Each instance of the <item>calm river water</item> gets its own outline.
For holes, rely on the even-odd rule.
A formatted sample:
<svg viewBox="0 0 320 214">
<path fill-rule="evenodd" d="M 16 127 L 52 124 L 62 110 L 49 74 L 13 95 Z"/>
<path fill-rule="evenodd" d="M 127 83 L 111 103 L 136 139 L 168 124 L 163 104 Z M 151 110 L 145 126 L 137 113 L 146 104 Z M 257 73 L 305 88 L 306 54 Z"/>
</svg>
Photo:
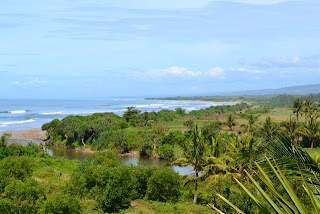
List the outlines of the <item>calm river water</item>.
<svg viewBox="0 0 320 214">
<path fill-rule="evenodd" d="M 117 156 L 118 159 L 120 163 L 128 165 L 130 164 L 138 166 L 146 167 L 151 166 L 162 166 L 168 163 L 169 161 L 161 159 L 155 159 L 138 157 L 126 156 Z M 82 161 L 86 159 L 87 158 L 91 158 L 92 155 L 75 151 L 75 150 L 63 148 L 55 147 L 47 147 L 47 152 L 52 156 L 56 156 L 63 157 L 67 159 L 76 159 Z M 193 173 L 193 167 L 191 166 L 172 166 L 173 169 L 177 172 L 182 175 L 188 175 Z"/>
</svg>

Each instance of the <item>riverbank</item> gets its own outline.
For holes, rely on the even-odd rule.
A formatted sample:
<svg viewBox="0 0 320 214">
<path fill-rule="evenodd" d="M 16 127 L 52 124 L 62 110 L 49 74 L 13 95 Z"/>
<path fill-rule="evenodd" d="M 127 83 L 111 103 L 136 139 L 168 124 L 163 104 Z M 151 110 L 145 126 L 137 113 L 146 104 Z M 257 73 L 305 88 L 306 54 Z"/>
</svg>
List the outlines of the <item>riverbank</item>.
<svg viewBox="0 0 320 214">
<path fill-rule="evenodd" d="M 31 129 L 15 130 L 10 131 L 0 132 L 0 137 L 4 134 L 6 133 L 10 135 L 7 139 L 7 141 L 9 144 L 13 143 L 17 143 L 25 145 L 31 142 L 38 144 L 43 144 L 43 146 L 46 142 L 46 131 L 44 131 L 40 128 L 35 128 Z M 53 143 L 50 148 L 55 147 L 56 147 L 79 153 L 88 154 L 93 154 L 97 151 L 90 148 L 68 148 L 62 145 L 57 144 Z M 131 151 L 128 153 L 123 153 L 125 154 L 118 153 L 116 152 L 118 156 L 140 157 L 139 153 L 136 151 Z"/>
</svg>

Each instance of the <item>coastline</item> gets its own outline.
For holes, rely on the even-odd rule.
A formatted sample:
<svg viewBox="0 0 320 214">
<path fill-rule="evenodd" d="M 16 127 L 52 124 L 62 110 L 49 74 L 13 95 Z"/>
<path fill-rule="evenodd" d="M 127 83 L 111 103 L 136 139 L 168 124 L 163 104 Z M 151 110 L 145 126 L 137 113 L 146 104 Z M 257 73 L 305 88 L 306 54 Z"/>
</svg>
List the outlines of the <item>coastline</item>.
<svg viewBox="0 0 320 214">
<path fill-rule="evenodd" d="M 42 129 L 40 128 L 34 128 L 30 129 L 13 130 L 9 131 L 1 131 L 0 133 L 0 137 L 5 133 L 12 135 L 7 139 L 8 144 L 16 143 L 24 145 L 26 145 L 30 142 L 32 142 L 39 145 L 42 144 L 44 145 L 46 141 L 45 142 L 46 136 L 46 131 L 42 131 Z M 58 147 L 63 148 L 69 150 L 73 150 L 73 151 L 85 154 L 93 154 L 97 152 L 98 151 L 93 150 L 90 148 L 68 148 L 64 146 L 56 144 L 51 145 L 54 147 Z M 130 151 L 129 153 L 121 154 L 122 153 L 117 153 L 118 156 L 124 156 L 139 157 L 140 155 L 135 151 Z"/>
<path fill-rule="evenodd" d="M 22 144 L 26 144 L 30 142 L 32 142 L 38 144 L 43 144 L 45 143 L 46 135 L 46 131 L 42 131 L 42 129 L 40 128 L 34 128 L 30 129 L 15 130 L 5 131 L 1 131 L 0 133 L 0 137 L 5 133 L 7 133 L 11 135 L 7 140 L 9 144 L 14 142 Z"/>
</svg>

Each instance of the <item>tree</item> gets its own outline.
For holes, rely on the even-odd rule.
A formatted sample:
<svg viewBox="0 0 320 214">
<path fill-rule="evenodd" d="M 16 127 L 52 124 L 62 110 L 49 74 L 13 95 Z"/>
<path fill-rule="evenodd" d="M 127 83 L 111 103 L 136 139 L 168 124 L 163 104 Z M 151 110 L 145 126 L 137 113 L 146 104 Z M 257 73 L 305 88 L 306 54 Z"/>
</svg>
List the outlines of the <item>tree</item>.
<svg viewBox="0 0 320 214">
<path fill-rule="evenodd" d="M 177 159 L 175 163 L 174 164 L 182 165 L 186 165 L 189 164 L 193 166 L 195 173 L 196 176 L 194 180 L 195 184 L 195 190 L 193 203 L 197 203 L 198 180 L 199 176 L 199 172 L 201 172 L 203 168 L 206 163 L 206 159 L 205 155 L 206 149 L 205 139 L 202 134 L 196 123 L 195 123 L 193 127 L 194 127 L 189 139 L 186 140 L 184 144 L 182 144 L 182 145 L 184 152 L 184 158 Z"/>
<path fill-rule="evenodd" d="M 310 117 L 311 114 L 312 116 L 313 109 L 313 105 L 309 98 L 307 98 L 303 103 L 303 107 L 302 107 L 305 117 L 305 124 L 309 123 L 308 122 L 308 118 Z"/>
<path fill-rule="evenodd" d="M 266 119 L 266 120 L 261 129 L 262 134 L 269 138 L 271 138 L 277 129 L 277 126 L 274 124 L 273 124 L 270 116 L 269 115 Z"/>
<path fill-rule="evenodd" d="M 178 201 L 178 199 L 181 193 L 180 194 L 181 183 L 181 179 L 178 173 L 174 172 L 174 170 L 170 168 L 162 168 L 155 171 L 148 181 L 148 186 L 146 195 L 147 199 L 152 200 L 154 200 L 164 202 L 174 202 Z"/>
<path fill-rule="evenodd" d="M 8 133 L 4 133 L 1 137 L 0 142 L 0 148 L 6 148 L 7 147 L 7 143 L 6 142 L 7 138 L 8 138 L 12 135 Z"/>
<path fill-rule="evenodd" d="M 123 118 L 132 125 L 135 126 L 137 121 L 138 116 L 140 115 L 141 111 L 132 106 L 131 107 L 127 107 L 127 111 L 124 112 Z"/>
<path fill-rule="evenodd" d="M 108 179 L 106 182 L 106 187 L 100 199 L 100 203 L 102 204 L 103 210 L 109 213 L 112 212 L 116 212 L 122 209 L 129 207 L 134 195 L 137 195 L 135 186 L 137 182 L 136 179 L 132 173 L 128 173 L 128 169 L 125 167 L 121 167 L 117 168 L 112 168 L 108 170 L 108 175 L 109 173 Z"/>
<path fill-rule="evenodd" d="M 299 98 L 295 100 L 292 108 L 293 112 L 293 114 L 296 114 L 297 121 L 299 124 L 299 113 L 301 116 L 302 112 L 302 103 Z"/>
<path fill-rule="evenodd" d="M 311 117 L 310 120 L 307 125 L 304 126 L 299 129 L 299 133 L 307 137 L 311 142 L 311 148 L 315 147 L 314 146 L 315 141 L 319 139 L 320 137 L 320 122 L 315 119 L 316 118 Z"/>
<path fill-rule="evenodd" d="M 299 139 L 299 125 L 297 121 L 290 116 L 290 117 L 289 121 L 282 123 L 281 126 L 283 128 L 283 132 L 287 135 L 288 135 L 292 142 L 298 143 Z"/>
<path fill-rule="evenodd" d="M 175 112 L 181 116 L 185 115 L 185 109 L 184 109 L 180 107 L 179 107 L 175 109 Z"/>
<path fill-rule="evenodd" d="M 298 146 L 293 144 L 286 137 L 278 135 L 277 137 L 267 144 L 267 150 L 265 154 L 265 161 L 262 160 L 255 162 L 255 174 L 254 178 L 249 172 L 245 171 L 247 177 L 255 187 L 255 192 L 249 190 L 242 181 L 235 177 L 234 179 L 258 207 L 262 213 L 319 213 L 320 203 L 317 192 L 319 179 L 318 177 L 320 169 L 308 153 Z M 245 213 L 221 195 L 217 193 L 217 196 L 235 209 L 239 213 Z M 219 212 L 217 207 L 210 205 L 211 207 Z M 272 156 L 272 159 L 267 158 Z"/>
<path fill-rule="evenodd" d="M 250 128 L 258 121 L 258 117 L 260 116 L 256 116 L 252 114 L 250 114 L 247 116 L 248 122 L 248 126 L 249 124 Z"/>
<path fill-rule="evenodd" d="M 226 119 L 226 124 L 232 132 L 232 127 L 235 126 L 236 126 L 236 122 L 235 118 L 231 113 Z"/>
</svg>

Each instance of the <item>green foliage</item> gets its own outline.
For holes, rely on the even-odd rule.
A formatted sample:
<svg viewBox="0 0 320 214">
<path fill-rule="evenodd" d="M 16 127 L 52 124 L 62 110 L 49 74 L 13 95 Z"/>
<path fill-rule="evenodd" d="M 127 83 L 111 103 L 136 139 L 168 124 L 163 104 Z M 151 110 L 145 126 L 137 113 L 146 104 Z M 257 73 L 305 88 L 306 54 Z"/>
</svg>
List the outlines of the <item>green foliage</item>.
<svg viewBox="0 0 320 214">
<path fill-rule="evenodd" d="M 168 160 L 173 160 L 174 158 L 174 146 L 173 146 L 169 144 L 165 144 L 161 146 L 160 149 L 159 154 L 161 158 Z"/>
<path fill-rule="evenodd" d="M 33 171 L 32 163 L 30 159 L 26 157 L 22 156 L 16 157 L 18 156 L 10 156 L 0 161 L 0 188 L 2 191 L 9 182 L 10 184 L 10 179 L 16 179 L 24 181 L 29 177 L 30 177 Z"/>
<path fill-rule="evenodd" d="M 52 195 L 45 200 L 44 203 L 39 211 L 39 214 L 77 214 L 81 213 L 82 208 L 80 202 L 77 198 L 76 196 L 72 195 L 73 196 L 60 193 Z"/>
<path fill-rule="evenodd" d="M 127 111 L 124 112 L 123 118 L 132 126 L 136 126 L 138 117 L 139 116 L 141 112 L 134 107 L 127 107 Z"/>
<path fill-rule="evenodd" d="M 176 113 L 181 116 L 185 115 L 185 109 L 183 109 L 180 107 L 179 107 L 175 109 Z"/>
<path fill-rule="evenodd" d="M 177 201 L 181 193 L 180 191 L 181 187 L 181 181 L 180 177 L 178 173 L 174 172 L 174 170 L 169 168 L 163 168 L 155 171 L 148 181 L 148 187 L 146 197 L 147 199 L 152 200 L 164 202 L 173 202 Z"/>
<path fill-rule="evenodd" d="M 108 172 L 109 176 L 102 196 L 98 199 L 102 205 L 102 209 L 107 212 L 115 212 L 129 207 L 133 197 L 137 195 L 136 190 L 136 182 L 137 184 L 136 178 L 134 174 L 128 173 L 127 167 L 122 167 L 118 168 L 111 168 Z"/>
<path fill-rule="evenodd" d="M 0 148 L 6 148 L 7 146 L 7 145 L 6 141 L 9 136 L 10 138 L 10 134 L 6 133 L 2 134 L 0 141 Z"/>
<path fill-rule="evenodd" d="M 233 204 L 246 213 L 259 213 L 259 209 L 254 203 L 251 199 L 241 188 L 242 187 L 237 186 L 230 175 L 217 175 L 214 179 L 210 180 L 207 190 L 212 200 L 208 203 L 212 204 L 220 210 L 226 213 L 235 213 L 232 208 L 219 197 L 217 197 L 217 193 L 221 195 L 228 200 L 233 202 Z M 249 182 L 245 182 L 247 187 L 252 191 L 256 190 L 253 184 L 251 186 Z"/>
<path fill-rule="evenodd" d="M 138 213 L 143 214 L 187 214 L 185 213 L 194 214 L 212 214 L 212 210 L 206 206 L 193 204 L 194 203 L 183 202 L 171 203 L 167 203 L 155 201 L 138 200 L 134 202 L 136 203 L 135 207 L 132 207 L 124 211 L 123 214 L 134 214 Z"/>
<path fill-rule="evenodd" d="M 228 129 L 232 130 L 232 127 L 235 126 L 236 126 L 236 121 L 235 117 L 231 114 L 226 118 L 226 125 L 230 128 Z"/>
<path fill-rule="evenodd" d="M 215 121 L 213 122 L 212 122 L 203 126 L 201 129 L 202 133 L 207 140 L 211 140 L 212 137 L 216 138 L 219 135 L 222 128 L 222 122 L 220 121 Z"/>
<path fill-rule="evenodd" d="M 126 121 L 122 118 L 112 113 L 97 113 L 87 116 L 73 116 L 71 115 L 66 117 L 60 121 L 58 120 L 54 120 L 49 123 L 43 124 L 42 129 L 47 131 L 48 137 L 50 141 L 59 142 L 67 146 L 72 147 L 78 144 L 79 145 L 91 144 L 94 139 L 98 138 L 100 133 L 107 131 L 116 130 L 122 129 L 128 127 Z"/>
<path fill-rule="evenodd" d="M 175 130 L 177 131 L 171 131 L 160 139 L 161 143 L 162 144 L 179 145 L 180 145 L 185 141 L 185 137 L 184 135 L 181 131 Z"/>
<path fill-rule="evenodd" d="M 247 115 L 254 114 L 265 114 L 270 112 L 271 108 L 269 107 L 259 107 L 257 108 L 251 108 L 247 110 L 246 110 L 245 114 Z"/>
<path fill-rule="evenodd" d="M 9 207 L 11 213 L 36 213 L 38 209 L 45 197 L 44 188 L 38 184 L 35 180 L 30 178 L 24 181 L 18 180 L 12 180 L 12 182 L 6 186 L 4 192 L 2 202 L 9 203 L 9 206 L 5 205 L 6 206 L 2 207 L 3 203 L 0 203 L 0 210 L 6 211 Z"/>
<path fill-rule="evenodd" d="M 188 120 L 184 122 L 183 125 L 187 127 L 188 127 L 189 130 L 192 130 L 194 127 L 194 122 L 195 124 L 194 120 Z"/>
<path fill-rule="evenodd" d="M 189 112 L 189 115 L 196 116 L 202 116 L 211 114 L 215 114 L 215 113 L 219 114 L 228 113 L 232 113 L 243 110 L 244 109 L 249 107 L 250 106 L 246 103 L 239 103 L 241 104 L 231 105 L 213 106 L 209 107 L 205 109 L 196 110 Z"/>
</svg>

